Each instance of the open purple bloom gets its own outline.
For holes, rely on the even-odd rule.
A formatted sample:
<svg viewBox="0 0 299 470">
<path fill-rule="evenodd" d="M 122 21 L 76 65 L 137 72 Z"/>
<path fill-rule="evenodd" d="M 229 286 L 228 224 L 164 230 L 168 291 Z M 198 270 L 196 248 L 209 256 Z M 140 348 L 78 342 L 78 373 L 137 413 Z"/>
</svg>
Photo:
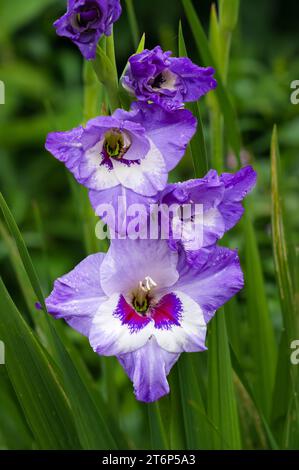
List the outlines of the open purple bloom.
<svg viewBox="0 0 299 470">
<path fill-rule="evenodd" d="M 161 194 L 160 202 L 166 208 L 178 204 L 178 214 L 167 213 L 168 220 L 171 225 L 169 232 L 170 236 L 169 243 L 171 248 L 178 249 L 183 247 L 187 255 L 187 260 L 192 262 L 197 256 L 197 251 L 201 250 L 200 260 L 204 261 L 204 252 L 208 257 L 208 248 L 215 244 L 224 234 L 238 223 L 244 212 L 242 201 L 256 184 L 256 173 L 250 165 L 243 168 L 234 174 L 224 173 L 219 176 L 215 170 L 210 170 L 204 178 L 191 180 L 181 183 L 169 184 Z M 200 217 L 198 217 L 198 228 L 196 224 L 196 213 L 189 208 L 184 218 L 183 208 L 186 204 L 192 206 L 198 205 L 201 209 Z M 176 240 L 175 224 L 179 218 L 180 238 Z M 201 245 L 196 247 L 196 232 L 202 230 L 202 236 L 197 241 Z"/>
<path fill-rule="evenodd" d="M 78 47 L 84 57 L 88 60 L 94 59 L 96 55 L 96 49 L 98 42 L 102 35 L 110 35 L 112 30 L 112 25 L 120 17 L 122 9 L 119 0 L 68 0 L 68 8 L 66 13 L 53 24 L 58 35 L 70 38 Z"/>
<path fill-rule="evenodd" d="M 200 267 L 186 263 L 184 251 L 179 253 L 170 250 L 166 241 L 160 240 L 126 240 L 113 240 L 107 255 L 101 253 L 89 256 L 70 273 L 56 280 L 53 291 L 46 301 L 48 311 L 56 318 L 64 318 L 74 329 L 87 336 L 94 351 L 101 355 L 110 356 L 117 356 L 133 383 L 137 399 L 148 402 L 155 401 L 170 391 L 166 376 L 182 352 L 192 352 L 205 350 L 206 325 L 217 309 L 227 301 L 243 287 L 243 277 L 237 253 L 229 249 L 216 247 L 212 250 L 206 263 L 199 263 Z"/>
<path fill-rule="evenodd" d="M 128 199 L 143 202 L 151 202 L 151 198 L 164 189 L 167 183 L 168 172 L 174 168 L 183 156 L 186 148 L 196 129 L 196 120 L 188 110 L 178 110 L 174 112 L 169 112 L 154 104 L 150 105 L 135 103 L 130 112 L 119 109 L 111 116 L 103 116 L 90 120 L 85 127 L 79 127 L 67 132 L 55 132 L 48 135 L 45 147 L 72 172 L 78 182 L 90 189 L 90 199 L 95 210 L 99 204 L 106 200 L 113 202 L 117 195 L 121 194 Z"/>
<path fill-rule="evenodd" d="M 177 109 L 182 107 L 185 102 L 197 101 L 201 97 L 216 87 L 217 83 L 213 77 L 214 69 L 210 67 L 206 68 L 200 67 L 192 63 L 191 59 L 171 57 L 171 51 L 164 52 L 159 45 L 152 50 L 145 50 L 139 54 L 133 55 L 129 60 L 129 65 L 123 80 L 123 86 L 136 96 L 139 101 L 154 102 L 167 109 Z"/>
</svg>

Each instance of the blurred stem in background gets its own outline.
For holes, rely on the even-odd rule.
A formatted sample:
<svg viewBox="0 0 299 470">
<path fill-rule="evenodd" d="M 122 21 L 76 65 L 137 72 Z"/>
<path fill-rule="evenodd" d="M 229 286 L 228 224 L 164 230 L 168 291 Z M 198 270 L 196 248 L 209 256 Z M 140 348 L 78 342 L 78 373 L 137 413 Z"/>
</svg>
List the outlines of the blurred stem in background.
<svg viewBox="0 0 299 470">
<path fill-rule="evenodd" d="M 134 48 L 137 49 L 139 41 L 140 35 L 140 33 L 136 16 L 134 6 L 134 0 L 125 0 L 127 12 L 129 23 L 131 34 L 133 40 Z"/>
</svg>

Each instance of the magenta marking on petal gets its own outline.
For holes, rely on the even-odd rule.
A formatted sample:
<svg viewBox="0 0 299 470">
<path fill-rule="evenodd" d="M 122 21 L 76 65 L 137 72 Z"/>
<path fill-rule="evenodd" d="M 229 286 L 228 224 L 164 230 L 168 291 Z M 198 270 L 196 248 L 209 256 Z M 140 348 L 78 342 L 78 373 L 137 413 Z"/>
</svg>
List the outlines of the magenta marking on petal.
<svg viewBox="0 0 299 470">
<path fill-rule="evenodd" d="M 112 158 L 119 162 L 129 167 L 133 165 L 138 165 L 142 164 L 140 159 L 135 160 L 131 160 L 124 158 L 120 158 L 110 157 L 104 147 L 101 153 L 102 161 L 100 162 L 100 166 L 106 166 L 110 171 L 113 170 Z"/>
<path fill-rule="evenodd" d="M 154 319 L 156 329 L 166 329 L 168 330 L 172 328 L 172 326 L 181 326 L 180 321 L 182 317 L 183 308 L 181 300 L 174 294 L 172 293 L 164 296 L 153 310 L 152 314 L 152 318 Z"/>
<path fill-rule="evenodd" d="M 101 154 L 102 158 L 102 161 L 100 162 L 100 166 L 106 166 L 110 172 L 111 171 L 113 170 L 113 165 L 110 158 L 105 149 L 104 148 Z"/>
<path fill-rule="evenodd" d="M 132 307 L 132 306 L 128 304 L 123 296 L 121 296 L 114 312 L 113 311 L 113 316 L 119 318 L 122 324 L 127 326 L 132 334 L 137 333 L 145 327 L 152 320 L 148 317 L 142 316 L 137 313 Z"/>
<path fill-rule="evenodd" d="M 123 158 L 119 160 L 118 161 L 126 166 L 139 165 L 141 164 L 141 160 L 137 159 L 138 160 L 131 160 L 124 158 Z"/>
</svg>

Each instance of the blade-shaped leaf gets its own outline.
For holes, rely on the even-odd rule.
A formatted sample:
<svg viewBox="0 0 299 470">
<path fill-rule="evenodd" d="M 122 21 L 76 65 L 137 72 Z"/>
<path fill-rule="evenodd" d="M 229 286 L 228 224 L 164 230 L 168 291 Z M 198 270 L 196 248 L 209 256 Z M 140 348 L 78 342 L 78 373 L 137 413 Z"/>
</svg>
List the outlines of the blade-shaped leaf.
<svg viewBox="0 0 299 470">
<path fill-rule="evenodd" d="M 230 353 L 231 357 L 232 365 L 242 384 L 246 390 L 248 394 L 256 408 L 263 423 L 265 431 L 266 432 L 271 449 L 276 450 L 280 449 L 271 430 L 270 426 L 258 404 L 256 400 L 255 395 L 245 375 L 237 357 L 232 347 L 230 347 Z"/>
<path fill-rule="evenodd" d="M 190 354 L 183 354 L 180 358 L 178 365 L 183 415 L 185 428 L 187 447 L 189 449 L 212 449 L 212 435 L 218 432 L 209 419 L 204 405 L 200 388 L 199 376 L 204 372 L 199 369 L 199 361 L 196 361 L 197 358 Z"/>
<path fill-rule="evenodd" d="M 35 439 L 41 449 L 80 449 L 80 445 L 70 405 L 56 373 L 48 359 L 43 349 L 23 319 L 10 297 L 2 280 L 0 278 L 0 336 L 5 343 L 6 353 L 6 365 L 9 376 Z"/>
<path fill-rule="evenodd" d="M 271 400 L 273 388 L 277 354 L 273 328 L 270 318 L 260 256 L 255 233 L 251 217 L 251 208 L 247 200 L 245 206 L 246 208 L 244 220 L 246 262 L 245 277 L 245 293 L 247 301 L 247 308 L 246 312 L 249 322 L 251 334 L 250 339 L 251 354 L 254 360 L 254 388 L 257 400 L 263 411 L 266 417 L 269 417 L 271 408 Z"/>
<path fill-rule="evenodd" d="M 154 450 L 164 449 L 167 450 L 169 446 L 167 435 L 161 414 L 159 401 L 154 403 L 148 404 L 148 416 L 150 432 L 151 442 L 151 449 Z"/>
<path fill-rule="evenodd" d="M 272 226 L 273 246 L 276 274 L 279 289 L 280 299 L 287 335 L 289 340 L 299 337 L 299 320 L 295 311 L 294 284 L 292 279 L 291 264 L 289 253 L 286 230 L 285 231 L 284 210 L 280 186 L 280 172 L 281 174 L 279 147 L 278 148 L 277 128 L 274 126 L 271 145 L 271 170 L 272 192 Z"/>
<path fill-rule="evenodd" d="M 208 363 L 209 370 L 208 393 L 208 415 L 219 431 L 219 435 L 213 434 L 213 449 L 241 449 L 241 442 L 236 400 L 235 392 L 233 383 L 232 368 L 228 341 L 224 313 L 223 309 L 217 312 L 210 325 L 210 329 L 208 341 L 209 350 Z"/>
<path fill-rule="evenodd" d="M 30 449 L 33 447 L 33 437 L 29 429 L 25 418 L 20 407 L 17 399 L 12 388 L 5 368 L 1 365 L 0 370 L 0 448 L 4 446 L 11 450 Z"/>
<path fill-rule="evenodd" d="M 285 330 L 283 334 L 281 357 L 277 371 L 276 386 L 274 394 L 274 398 L 277 402 L 278 397 L 288 397 L 288 405 L 287 418 L 285 424 L 284 446 L 287 448 L 297 448 L 299 440 L 299 399 L 298 395 L 299 383 L 299 374 L 298 367 L 290 361 L 291 343 L 299 338 L 299 329 L 298 306 L 296 308 L 295 283 L 293 275 L 297 268 L 293 268 L 290 255 L 290 244 L 285 224 L 284 208 L 280 181 L 281 177 L 280 155 L 278 141 L 277 130 L 276 125 L 273 131 L 271 145 L 271 166 L 272 212 L 272 232 L 275 267 L 277 283 L 279 288 L 279 294 Z M 280 368 L 286 368 L 288 372 L 287 374 L 285 388 L 278 382 L 285 371 Z M 282 410 L 280 406 L 280 415 L 286 411 L 286 407 Z M 274 417 L 277 417 L 276 411 L 273 407 Z"/>
<path fill-rule="evenodd" d="M 138 24 L 135 12 L 134 4 L 134 0 L 125 0 L 126 2 L 126 6 L 128 17 L 130 27 L 130 31 L 133 39 L 135 49 L 138 45 L 139 36 L 140 37 Z"/>
</svg>

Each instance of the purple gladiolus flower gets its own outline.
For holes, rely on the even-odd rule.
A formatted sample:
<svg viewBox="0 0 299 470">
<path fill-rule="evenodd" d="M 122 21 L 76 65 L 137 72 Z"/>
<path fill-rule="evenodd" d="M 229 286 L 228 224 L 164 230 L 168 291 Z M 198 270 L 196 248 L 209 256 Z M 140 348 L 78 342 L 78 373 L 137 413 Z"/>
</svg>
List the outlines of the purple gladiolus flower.
<svg viewBox="0 0 299 470">
<path fill-rule="evenodd" d="M 166 376 L 182 352 L 192 352 L 206 350 L 205 341 L 207 324 L 217 309 L 227 301 L 243 287 L 243 276 L 236 252 L 222 247 L 215 247 L 204 264 L 192 265 L 186 263 L 184 252 L 170 251 L 167 242 L 162 240 L 126 240 L 114 240 L 107 254 L 101 253 L 89 256 L 70 273 L 56 280 L 53 291 L 46 301 L 48 311 L 56 318 L 62 318 L 75 329 L 88 337 L 91 345 L 98 354 L 106 356 L 116 356 L 134 384 L 135 393 L 138 400 L 149 402 L 155 401 L 170 391 Z"/>
<path fill-rule="evenodd" d="M 210 170 L 204 178 L 191 180 L 181 183 L 169 184 L 161 194 L 160 202 L 168 207 L 178 203 L 179 209 L 187 205 L 200 205 L 202 208 L 201 218 L 197 219 L 200 226 L 196 227 L 195 222 L 196 215 L 191 211 L 187 213 L 187 217 L 182 220 L 182 237 L 177 241 L 174 236 L 174 218 L 172 213 L 170 220 L 171 227 L 169 231 L 170 236 L 169 241 L 170 248 L 177 250 L 183 248 L 187 256 L 187 261 L 192 262 L 203 262 L 209 254 L 210 249 L 219 239 L 223 237 L 224 233 L 234 227 L 240 220 L 244 212 L 242 202 L 248 193 L 252 190 L 256 183 L 256 173 L 250 165 L 243 168 L 234 174 L 224 173 L 219 176 L 215 170 Z M 193 239 L 189 234 L 194 234 L 197 230 L 202 230 L 202 237 L 200 237 L 201 247 L 194 247 Z M 198 250 L 200 250 L 201 256 L 198 258 Z M 181 212 L 174 217 L 181 217 Z"/>
<path fill-rule="evenodd" d="M 127 71 L 123 79 L 123 86 L 136 96 L 139 101 L 154 102 L 167 109 L 177 109 L 182 107 L 185 102 L 197 101 L 201 97 L 216 87 L 217 83 L 213 77 L 214 69 L 210 67 L 206 68 L 200 67 L 192 63 L 191 59 L 171 57 L 171 51 L 164 52 L 159 45 L 152 50 L 145 50 L 139 54 L 134 55 L 129 59 L 129 63 Z"/>
<path fill-rule="evenodd" d="M 48 135 L 45 148 L 50 152 L 70 170 L 78 181 L 90 190 L 90 197 L 93 207 L 97 208 L 98 204 L 108 200 L 112 203 L 120 193 L 129 201 L 149 203 L 152 197 L 164 189 L 167 183 L 168 172 L 176 166 L 184 154 L 186 147 L 196 130 L 196 120 L 188 110 L 166 111 L 156 105 L 134 103 L 130 112 L 119 109 L 111 116 L 103 116 L 90 120 L 85 127 L 79 127 L 67 132 L 55 132 Z"/>
<path fill-rule="evenodd" d="M 78 47 L 84 57 L 88 60 L 94 59 L 96 55 L 96 49 L 99 39 L 104 35 L 110 35 L 112 30 L 112 25 L 120 17 L 122 9 L 119 0 L 69 0 L 67 12 L 53 24 L 58 35 L 70 38 Z"/>
</svg>

